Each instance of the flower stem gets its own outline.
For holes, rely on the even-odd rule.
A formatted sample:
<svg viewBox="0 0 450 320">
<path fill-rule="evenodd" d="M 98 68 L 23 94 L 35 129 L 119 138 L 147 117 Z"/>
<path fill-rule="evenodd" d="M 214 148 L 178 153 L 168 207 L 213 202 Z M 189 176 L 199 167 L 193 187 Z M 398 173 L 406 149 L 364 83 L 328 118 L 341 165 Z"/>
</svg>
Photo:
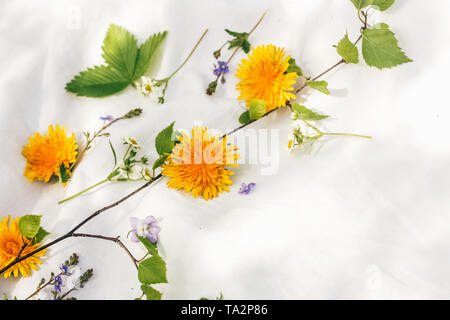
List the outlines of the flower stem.
<svg viewBox="0 0 450 320">
<path fill-rule="evenodd" d="M 267 11 L 265 11 L 254 27 L 249 31 L 249 35 L 251 35 L 253 32 L 260 24 L 266 15 L 267 13 Z"/>
<path fill-rule="evenodd" d="M 192 56 L 199 45 L 207 33 L 208 31 L 208 29 L 206 29 L 199 40 L 197 42 L 186 59 L 184 61 L 171 75 L 164 79 L 162 80 L 169 81 L 180 69 L 184 68 L 183 67 L 188 61 Z"/>
<path fill-rule="evenodd" d="M 357 134 L 349 133 L 327 133 L 323 132 L 319 129 L 307 121 L 303 120 L 303 121 L 307 126 L 311 128 L 319 134 L 315 136 L 314 135 L 314 140 L 316 140 L 324 136 L 350 136 L 362 138 L 371 139 L 373 138 L 370 136 Z"/>
<path fill-rule="evenodd" d="M 345 133 L 322 133 L 322 135 L 337 136 L 350 136 L 362 138 L 368 139 L 372 139 L 372 137 L 370 136 L 357 134 Z"/>
<path fill-rule="evenodd" d="M 53 274 L 48 281 L 46 283 L 39 287 L 39 288 L 26 298 L 23 300 L 28 300 L 30 299 L 37 294 L 43 289 L 49 285 L 53 280 L 54 279 Z M 62 275 L 62 271 L 61 273 L 58 275 Z"/>
<path fill-rule="evenodd" d="M 249 31 L 248 36 L 250 36 L 256 29 L 260 24 L 266 15 L 267 13 L 267 11 L 265 11 L 261 17 L 251 30 Z M 241 48 L 239 47 L 237 47 L 233 52 L 232 54 L 226 62 L 227 66 L 230 63 L 233 58 Z M 216 81 L 220 80 L 219 79 L 219 78 L 224 76 L 223 73 L 221 73 L 217 76 Z M 228 42 L 224 43 L 227 44 Z"/>
<path fill-rule="evenodd" d="M 102 184 L 110 180 L 107 178 L 103 180 L 88 188 L 70 197 L 65 199 L 58 202 L 58 204 L 61 204 L 74 198 Z"/>
</svg>

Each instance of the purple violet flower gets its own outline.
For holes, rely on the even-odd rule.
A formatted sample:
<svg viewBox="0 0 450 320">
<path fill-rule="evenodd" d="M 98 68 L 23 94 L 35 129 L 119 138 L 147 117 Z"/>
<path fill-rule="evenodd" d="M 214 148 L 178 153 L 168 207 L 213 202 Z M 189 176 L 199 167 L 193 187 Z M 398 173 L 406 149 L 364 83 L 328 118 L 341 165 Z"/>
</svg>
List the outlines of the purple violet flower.
<svg viewBox="0 0 450 320">
<path fill-rule="evenodd" d="M 61 275 L 57 275 L 55 278 L 54 285 L 54 291 L 57 292 L 61 292 L 62 279 Z"/>
<path fill-rule="evenodd" d="M 62 273 L 65 275 L 70 275 L 71 273 L 69 271 L 69 267 L 63 264 L 60 269 L 61 269 Z"/>
<path fill-rule="evenodd" d="M 158 235 L 160 231 L 160 227 L 156 223 L 156 218 L 152 216 L 148 216 L 143 221 L 135 217 L 130 217 L 130 223 L 132 227 L 132 235 L 131 240 L 135 242 L 140 242 L 137 236 L 146 238 L 153 243 L 157 243 L 158 239 Z"/>
<path fill-rule="evenodd" d="M 256 184 L 254 183 L 249 183 L 248 185 L 244 183 L 242 183 L 241 188 L 239 190 L 239 194 L 243 194 L 247 195 L 252 191 Z"/>
<path fill-rule="evenodd" d="M 113 116 L 109 115 L 105 115 L 107 116 L 102 116 L 101 115 L 100 120 L 104 121 L 108 121 L 110 122 L 114 120 Z"/>
<path fill-rule="evenodd" d="M 229 72 L 229 68 L 227 64 L 227 62 L 223 61 L 218 61 L 218 65 L 217 67 L 214 63 L 214 72 L 213 70 L 214 75 L 219 76 L 223 74 L 224 75 L 228 73 Z"/>
</svg>

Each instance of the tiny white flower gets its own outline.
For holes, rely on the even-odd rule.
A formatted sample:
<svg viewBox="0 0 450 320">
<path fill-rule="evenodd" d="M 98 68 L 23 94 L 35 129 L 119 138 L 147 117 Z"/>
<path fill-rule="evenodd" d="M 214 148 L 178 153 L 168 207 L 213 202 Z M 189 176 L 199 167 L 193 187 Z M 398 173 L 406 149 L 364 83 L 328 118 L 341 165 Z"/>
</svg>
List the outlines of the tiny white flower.
<svg viewBox="0 0 450 320">
<path fill-rule="evenodd" d="M 150 78 L 143 76 L 142 76 L 140 80 L 139 87 L 142 94 L 148 96 L 152 94 L 154 90 L 154 83 Z"/>
<path fill-rule="evenodd" d="M 143 169 L 141 165 L 135 164 L 130 167 L 128 171 L 128 178 L 133 180 L 137 180 L 142 178 L 143 176 L 142 171 L 143 173 Z"/>
<path fill-rule="evenodd" d="M 294 150 L 295 146 L 295 137 L 291 135 L 289 135 L 289 138 L 287 146 L 288 147 L 288 151 L 291 152 Z"/>
<path fill-rule="evenodd" d="M 130 145 L 136 149 L 142 148 L 141 147 L 135 139 L 128 137 L 123 137 L 123 139 L 124 143 Z"/>
<path fill-rule="evenodd" d="M 129 170 L 128 169 L 125 165 L 123 159 L 119 159 L 117 164 L 118 170 L 118 175 L 117 175 L 112 179 L 115 180 L 128 179 L 128 174 Z"/>
<path fill-rule="evenodd" d="M 163 88 L 161 85 L 157 87 L 157 81 L 148 77 L 144 76 L 140 77 L 140 82 L 136 82 L 136 86 L 139 90 L 144 96 L 149 96 L 155 99 L 155 100 L 162 96 L 162 92 Z"/>
<path fill-rule="evenodd" d="M 297 136 L 297 135 L 301 129 L 302 128 L 302 124 L 301 121 L 300 121 L 296 120 L 298 121 L 293 121 L 290 126 L 290 131 L 288 135 L 288 144 L 287 142 L 288 151 L 292 153 L 294 149 L 298 146 L 299 142 L 301 145 L 301 141 L 298 141 Z"/>
</svg>

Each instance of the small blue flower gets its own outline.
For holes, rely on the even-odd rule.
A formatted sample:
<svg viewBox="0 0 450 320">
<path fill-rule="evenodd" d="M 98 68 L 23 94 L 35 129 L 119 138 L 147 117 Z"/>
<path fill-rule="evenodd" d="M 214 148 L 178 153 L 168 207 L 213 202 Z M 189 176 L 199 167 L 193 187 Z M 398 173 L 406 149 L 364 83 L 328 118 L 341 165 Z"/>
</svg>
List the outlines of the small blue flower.
<svg viewBox="0 0 450 320">
<path fill-rule="evenodd" d="M 248 185 L 244 183 L 242 183 L 241 188 L 239 190 L 239 194 L 243 194 L 247 195 L 252 191 L 256 184 L 254 183 L 249 183 Z"/>
<path fill-rule="evenodd" d="M 69 267 L 65 265 L 62 265 L 60 269 L 61 269 L 62 273 L 65 275 L 70 275 L 71 273 L 69 271 Z"/>
<path fill-rule="evenodd" d="M 108 121 L 110 122 L 114 120 L 113 116 L 109 115 L 105 115 L 107 116 L 102 116 L 101 115 L 100 120 L 104 121 Z"/>
<path fill-rule="evenodd" d="M 213 70 L 214 75 L 218 76 L 227 74 L 229 72 L 229 68 L 227 64 L 227 62 L 223 61 L 218 61 L 218 65 L 217 67 L 214 63 L 214 72 Z"/>
<path fill-rule="evenodd" d="M 54 285 L 54 292 L 61 292 L 62 279 L 61 275 L 57 275 L 55 278 Z"/>
</svg>

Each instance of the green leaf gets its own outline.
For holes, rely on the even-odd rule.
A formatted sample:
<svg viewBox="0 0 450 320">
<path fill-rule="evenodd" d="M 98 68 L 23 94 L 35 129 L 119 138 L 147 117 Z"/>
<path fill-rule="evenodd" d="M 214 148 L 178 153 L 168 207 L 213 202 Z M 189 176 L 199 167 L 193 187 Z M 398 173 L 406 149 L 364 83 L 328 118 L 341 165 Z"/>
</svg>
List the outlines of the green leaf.
<svg viewBox="0 0 450 320">
<path fill-rule="evenodd" d="M 167 158 L 167 155 L 163 155 L 161 156 L 156 160 L 155 161 L 153 164 L 152 170 L 154 170 L 162 166 L 165 162 Z"/>
<path fill-rule="evenodd" d="M 295 59 L 291 58 L 289 60 L 289 66 L 285 72 L 285 74 L 287 73 L 296 72 L 299 77 L 304 75 L 303 74 L 302 69 L 297 65 Z"/>
<path fill-rule="evenodd" d="M 229 45 L 228 49 L 231 49 L 237 47 L 241 47 L 244 52 L 247 53 L 251 50 L 251 45 L 248 39 L 249 34 L 245 32 L 241 33 L 237 32 L 234 32 L 228 29 L 225 29 L 226 32 L 235 38 L 229 41 L 228 40 Z"/>
<path fill-rule="evenodd" d="M 60 182 L 64 184 L 69 181 L 71 177 L 69 169 L 65 167 L 64 163 L 61 163 L 59 167 L 58 175 L 59 179 Z"/>
<path fill-rule="evenodd" d="M 46 230 L 41 227 L 40 227 L 37 233 L 34 237 L 33 240 L 33 244 L 36 244 L 41 242 L 46 236 L 50 234 L 50 233 L 46 231 Z"/>
<path fill-rule="evenodd" d="M 157 247 L 157 244 L 155 244 L 150 241 L 146 238 L 139 236 L 137 236 L 137 237 L 144 246 L 145 246 L 149 253 L 153 256 L 157 256 L 159 255 Z"/>
<path fill-rule="evenodd" d="M 346 63 L 352 63 L 356 64 L 359 63 L 359 52 L 357 47 L 349 40 L 348 35 L 347 33 L 344 38 L 338 43 L 337 47 L 337 51 L 340 56 L 344 59 Z"/>
<path fill-rule="evenodd" d="M 25 215 L 19 219 L 19 230 L 22 235 L 30 239 L 31 239 L 36 236 L 40 228 L 41 217 L 43 217 L 40 215 Z"/>
<path fill-rule="evenodd" d="M 246 32 L 242 32 L 242 33 L 232 31 L 228 29 L 225 29 L 226 32 L 232 36 L 238 38 L 246 38 L 250 35 Z"/>
<path fill-rule="evenodd" d="M 78 96 L 97 97 L 104 97 L 118 92 L 126 88 L 131 82 L 123 76 L 120 72 L 108 66 L 97 66 L 93 68 L 89 68 L 78 75 L 74 77 L 72 81 L 66 85 L 65 89 L 70 92 L 77 94 Z"/>
<path fill-rule="evenodd" d="M 139 264 L 138 273 L 138 278 L 140 282 L 144 284 L 148 284 L 167 283 L 166 272 L 166 265 L 160 256 L 153 256 L 148 258 Z"/>
<path fill-rule="evenodd" d="M 111 24 L 108 30 L 102 46 L 103 52 L 103 58 L 108 65 L 96 66 L 93 68 L 89 68 L 73 78 L 71 82 L 67 83 L 65 89 L 80 96 L 95 97 L 103 97 L 111 95 L 124 89 L 133 81 L 144 75 L 149 67 L 155 52 L 167 35 L 166 31 L 151 36 L 138 48 L 136 39 L 130 32 L 119 26 Z"/>
<path fill-rule="evenodd" d="M 331 94 L 330 93 L 330 91 L 328 89 L 328 85 L 327 81 L 306 81 L 306 84 L 310 87 L 327 95 Z"/>
<path fill-rule="evenodd" d="M 243 38 L 236 38 L 234 39 L 229 41 L 229 45 L 228 49 L 231 49 L 237 47 L 242 47 L 244 43 L 246 40 Z"/>
<path fill-rule="evenodd" d="M 366 7 L 370 5 L 371 5 L 373 0 L 351 0 L 354 5 L 358 10 Z"/>
<path fill-rule="evenodd" d="M 241 47 L 243 51 L 247 54 L 250 52 L 251 46 L 250 42 L 247 40 L 246 40 L 242 43 Z"/>
<path fill-rule="evenodd" d="M 110 140 L 109 139 L 109 143 L 112 153 L 113 153 L 114 161 L 114 168 L 117 164 L 117 158 L 115 150 Z"/>
<path fill-rule="evenodd" d="M 239 120 L 239 122 L 242 124 L 246 124 L 250 122 L 250 115 L 248 110 L 244 112 L 240 115 Z"/>
<path fill-rule="evenodd" d="M 325 119 L 329 117 L 328 115 L 322 115 L 315 112 L 297 103 L 292 104 L 292 109 L 294 113 L 294 119 L 298 121 L 298 119 L 307 121 L 311 120 L 316 121 Z"/>
<path fill-rule="evenodd" d="M 266 112 L 266 107 L 265 109 L 266 102 L 262 100 L 257 99 L 250 101 L 249 112 L 249 117 L 251 121 L 256 120 L 262 117 Z"/>
<path fill-rule="evenodd" d="M 413 62 L 406 55 L 398 45 L 398 41 L 395 37 L 395 35 L 389 28 L 387 24 L 382 23 L 376 25 L 369 29 L 362 31 L 363 40 L 362 49 L 363 56 L 367 64 L 379 68 L 377 69 L 390 68 L 400 65 L 404 63 Z"/>
<path fill-rule="evenodd" d="M 169 126 L 162 130 L 156 137 L 155 142 L 155 146 L 158 153 L 161 156 L 171 152 L 175 144 L 172 138 L 174 123 L 176 122 L 172 122 Z"/>
<path fill-rule="evenodd" d="M 140 47 L 137 52 L 136 65 L 134 72 L 133 80 L 136 80 L 145 74 L 149 68 L 152 58 L 156 50 L 163 42 L 167 35 L 167 31 L 160 33 L 154 34 L 147 39 Z"/>
<path fill-rule="evenodd" d="M 137 41 L 133 35 L 125 29 L 117 25 L 111 24 L 106 35 L 102 49 L 104 53 L 102 55 L 106 62 L 108 64 L 115 69 L 126 79 L 130 82 L 134 79 L 137 54 L 138 50 Z"/>
<path fill-rule="evenodd" d="M 141 285 L 141 289 L 146 296 L 147 300 L 161 300 L 162 296 L 161 292 L 155 289 L 150 286 L 146 285 Z"/>
<path fill-rule="evenodd" d="M 396 0 L 373 0 L 372 6 L 374 7 L 372 8 L 382 11 L 384 11 L 391 7 L 395 1 Z"/>
</svg>

